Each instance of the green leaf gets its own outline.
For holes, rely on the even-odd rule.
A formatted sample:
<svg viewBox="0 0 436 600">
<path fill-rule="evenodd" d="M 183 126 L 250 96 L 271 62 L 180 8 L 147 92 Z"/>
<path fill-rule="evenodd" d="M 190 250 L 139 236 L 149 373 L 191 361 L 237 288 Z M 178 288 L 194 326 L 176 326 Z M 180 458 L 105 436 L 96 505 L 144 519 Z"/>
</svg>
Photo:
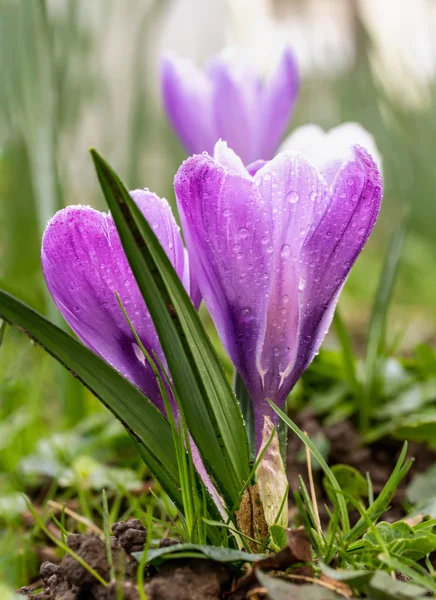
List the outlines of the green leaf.
<svg viewBox="0 0 436 600">
<path fill-rule="evenodd" d="M 368 336 L 365 366 L 366 371 L 364 389 L 360 399 L 360 415 L 361 427 L 364 431 L 368 426 L 374 397 L 376 393 L 377 381 L 380 374 L 380 369 L 384 356 L 386 320 L 395 283 L 403 245 L 406 233 L 406 218 L 392 237 L 383 269 L 380 278 L 370 322 Z"/>
<path fill-rule="evenodd" d="M 378 523 L 376 527 L 378 533 L 386 548 L 389 553 L 415 561 L 417 561 L 436 549 L 436 536 L 430 532 L 425 530 L 416 531 L 405 522 L 401 521 L 392 524 L 385 522 Z M 364 548 L 368 551 L 372 551 L 378 553 L 382 550 L 377 536 L 374 532 L 370 531 L 363 536 Z"/>
<path fill-rule="evenodd" d="M 436 512 L 434 512 L 436 505 L 436 465 L 432 465 L 429 469 L 422 473 L 417 474 L 409 485 L 406 490 L 406 499 L 412 504 L 416 505 L 417 510 L 426 516 L 436 517 Z M 422 509 L 431 505 L 433 507 L 433 511 L 431 514 L 422 510 Z"/>
<path fill-rule="evenodd" d="M 272 525 L 269 529 L 270 536 L 272 541 L 279 551 L 287 545 L 286 529 L 282 526 L 276 523 Z"/>
<path fill-rule="evenodd" d="M 350 336 L 338 309 L 336 309 L 334 316 L 334 323 L 337 336 L 341 345 L 344 369 L 345 371 L 349 386 L 356 398 L 358 398 L 361 390 L 361 386 L 357 376 L 354 354 Z"/>
<path fill-rule="evenodd" d="M 235 369 L 233 385 L 235 394 L 240 406 L 244 420 L 248 439 L 250 454 L 250 459 L 254 462 L 256 455 L 256 440 L 254 418 L 254 414 L 252 402 L 245 385 L 239 373 Z"/>
<path fill-rule="evenodd" d="M 417 412 L 425 405 L 436 400 L 436 378 L 432 377 L 426 381 L 417 383 L 407 388 L 407 389 L 396 395 L 394 399 L 381 406 L 376 414 L 377 418 L 385 419 L 392 419 L 397 420 L 404 415 Z"/>
<path fill-rule="evenodd" d="M 268 597 L 272 600 L 337 600 L 341 597 L 334 592 L 321 585 L 310 585 L 306 584 L 300 585 L 294 584 L 277 577 L 269 576 L 257 569 L 256 576 L 259 582 L 268 592 Z"/>
<path fill-rule="evenodd" d="M 373 572 L 366 570 L 336 570 L 322 563 L 320 565 L 322 573 L 328 577 L 337 581 L 343 582 L 356 589 L 360 589 L 370 581 L 373 576 Z"/>
<path fill-rule="evenodd" d="M 331 466 L 331 469 L 339 484 L 343 491 L 348 493 L 355 499 L 359 500 L 363 497 L 368 497 L 368 483 L 365 477 L 356 469 L 349 465 L 339 464 Z M 327 489 L 331 487 L 326 478 L 324 478 L 324 487 Z"/>
<path fill-rule="evenodd" d="M 222 494 L 231 505 L 238 505 L 240 492 L 249 475 L 249 454 L 247 437 L 241 411 L 211 343 L 191 302 L 171 263 L 151 228 L 120 180 L 110 167 L 96 152 L 91 151 L 101 186 L 115 222 L 125 252 L 157 331 L 189 430 L 207 466 L 215 479 Z"/>
<path fill-rule="evenodd" d="M 150 401 L 135 387 L 104 361 L 65 332 L 26 305 L 0 289 L 0 317 L 16 326 L 39 344 L 84 384 L 122 423 L 142 448 L 144 453 L 152 459 L 148 465 L 173 501 L 180 507 L 181 503 L 180 486 L 174 445 L 169 425 L 166 419 Z"/>
<path fill-rule="evenodd" d="M 408 600 L 412 598 L 426 598 L 426 590 L 421 587 L 414 584 L 395 579 L 389 574 L 383 571 L 376 571 L 369 584 L 369 592 L 374 600 Z"/>
<path fill-rule="evenodd" d="M 147 564 L 159 564 L 167 558 L 180 558 L 187 555 L 190 557 L 198 556 L 200 558 L 206 558 L 223 563 L 243 563 L 250 562 L 252 563 L 265 558 L 266 554 L 253 554 L 234 549 L 218 546 L 218 547 L 200 544 L 182 543 L 184 544 L 176 544 L 165 548 L 149 549 L 147 556 Z M 136 552 L 131 554 L 140 563 L 143 552 Z"/>
<path fill-rule="evenodd" d="M 436 408 L 432 407 L 428 407 L 426 410 L 417 413 L 404 416 L 402 419 L 397 421 L 392 429 L 391 434 L 398 439 L 406 439 L 410 441 L 421 442 L 426 444 L 431 447 L 436 448 Z"/>
</svg>

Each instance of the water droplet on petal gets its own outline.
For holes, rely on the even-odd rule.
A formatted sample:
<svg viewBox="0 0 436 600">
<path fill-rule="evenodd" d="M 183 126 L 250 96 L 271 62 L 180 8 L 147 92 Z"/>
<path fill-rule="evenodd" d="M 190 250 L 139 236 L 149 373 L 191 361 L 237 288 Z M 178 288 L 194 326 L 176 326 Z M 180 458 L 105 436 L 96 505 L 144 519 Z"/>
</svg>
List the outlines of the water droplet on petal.
<svg viewBox="0 0 436 600">
<path fill-rule="evenodd" d="M 298 289 L 299 291 L 303 291 L 304 290 L 306 286 L 306 282 L 303 277 L 300 277 L 298 285 Z"/>
<path fill-rule="evenodd" d="M 241 317 L 248 317 L 251 313 L 251 308 L 249 307 L 245 307 L 240 310 Z"/>
<path fill-rule="evenodd" d="M 229 216 L 230 218 L 231 213 L 230 209 L 226 208 L 228 209 L 224 209 L 223 213 L 222 213 L 224 217 L 228 218 Z"/>
<path fill-rule="evenodd" d="M 284 244 L 281 248 L 281 257 L 283 258 L 287 258 L 290 254 L 291 247 L 287 244 Z"/>
<path fill-rule="evenodd" d="M 299 199 L 299 195 L 298 192 L 294 191 L 292 191 L 288 193 L 286 197 L 287 201 L 293 204 L 297 203 Z"/>
<path fill-rule="evenodd" d="M 245 227 L 241 227 L 240 229 L 239 227 L 238 233 L 241 238 L 246 238 L 248 235 L 248 229 Z"/>
</svg>

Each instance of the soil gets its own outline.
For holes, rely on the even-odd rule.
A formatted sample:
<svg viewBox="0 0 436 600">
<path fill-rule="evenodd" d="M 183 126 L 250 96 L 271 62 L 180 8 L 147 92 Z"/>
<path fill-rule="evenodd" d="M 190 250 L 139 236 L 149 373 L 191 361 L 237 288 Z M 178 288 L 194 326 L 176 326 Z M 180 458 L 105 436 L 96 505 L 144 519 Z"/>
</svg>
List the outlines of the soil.
<svg viewBox="0 0 436 600">
<path fill-rule="evenodd" d="M 140 600 L 137 584 L 137 562 L 130 553 L 142 550 L 148 533 L 140 521 L 132 519 L 127 522 L 115 523 L 112 528 L 113 535 L 110 539 L 113 569 L 117 583 L 110 583 L 106 588 L 70 555 L 66 554 L 59 564 L 45 561 L 41 566 L 39 587 L 45 590 L 37 594 L 24 587 L 20 592 L 24 596 L 41 600 L 116 600 L 121 597 L 125 600 Z M 164 562 L 159 568 L 148 567 L 144 574 L 144 589 L 148 600 L 241 600 L 252 599 L 263 600 L 268 598 L 256 578 L 256 569 L 249 569 L 244 573 L 232 571 L 230 567 L 213 561 L 197 559 L 181 559 Z M 321 430 L 330 442 L 329 465 L 345 463 L 353 466 L 363 474 L 370 473 L 375 495 L 381 490 L 392 471 L 402 446 L 400 442 L 387 438 L 369 446 L 363 446 L 359 434 L 349 421 L 325 428 L 309 411 L 302 411 L 296 420 L 299 426 L 312 437 Z M 106 581 L 111 581 L 111 568 L 108 562 L 104 541 L 94 534 L 71 534 L 66 542 L 69 548 L 83 559 Z M 416 474 L 428 468 L 435 460 L 435 454 L 418 444 L 410 444 L 408 454 L 416 459 L 405 481 L 400 486 L 388 512 L 382 518 L 393 522 L 404 517 L 403 503 L 406 486 Z M 311 551 L 303 532 L 294 529 L 288 542 L 288 547 L 258 567 L 264 570 L 281 570 L 297 562 L 304 562 Z M 297 489 L 299 473 L 307 480 L 306 465 L 296 460 L 302 443 L 294 436 L 290 435 L 288 446 L 288 462 L 287 466 L 291 489 Z M 313 471 L 315 486 L 321 519 L 327 519 L 323 511 L 324 503 L 329 501 L 322 486 L 322 471 Z M 310 575 L 299 567 L 293 573 L 304 577 Z M 176 543 L 172 540 L 163 539 L 161 545 Z M 290 518 L 295 512 L 295 508 L 290 505 Z"/>
</svg>

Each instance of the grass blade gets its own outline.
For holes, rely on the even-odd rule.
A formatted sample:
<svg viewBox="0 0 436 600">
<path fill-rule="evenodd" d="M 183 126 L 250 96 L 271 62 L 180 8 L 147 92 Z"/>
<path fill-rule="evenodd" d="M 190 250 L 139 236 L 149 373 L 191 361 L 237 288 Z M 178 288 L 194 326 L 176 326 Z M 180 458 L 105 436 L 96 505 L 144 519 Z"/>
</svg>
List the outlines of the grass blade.
<svg viewBox="0 0 436 600">
<path fill-rule="evenodd" d="M 394 234 L 390 242 L 384 266 L 382 270 L 371 316 L 368 335 L 365 368 L 365 382 L 359 409 L 361 430 L 368 429 L 373 399 L 376 392 L 377 381 L 384 352 L 385 344 L 386 320 L 395 283 L 407 226 L 407 221 L 405 217 L 399 228 Z"/>
<path fill-rule="evenodd" d="M 0 315 L 2 319 L 16 326 L 39 344 L 84 384 L 122 423 L 132 436 L 136 438 L 142 449 L 141 455 L 150 458 L 148 465 L 174 502 L 180 507 L 181 499 L 176 456 L 170 428 L 166 419 L 150 401 L 135 387 L 104 361 L 65 332 L 26 305 L 0 289 Z"/>
<path fill-rule="evenodd" d="M 256 453 L 256 443 L 255 432 L 254 415 L 252 402 L 245 385 L 239 373 L 235 369 L 233 385 L 236 397 L 239 403 L 244 420 L 247 433 L 250 453 L 250 460 L 254 461 Z"/>
<path fill-rule="evenodd" d="M 206 465 L 218 484 L 221 492 L 231 506 L 237 501 L 240 489 L 249 476 L 249 457 L 247 437 L 240 409 L 211 343 L 191 302 L 170 262 L 150 226 L 113 170 L 95 151 L 91 151 L 98 177 L 121 239 L 127 257 L 156 328 L 188 427 Z"/>
<path fill-rule="evenodd" d="M 350 527 L 348 513 L 346 503 L 343 497 L 341 488 L 336 478 L 319 451 L 311 440 L 299 429 L 297 425 L 290 420 L 273 402 L 268 401 L 271 407 L 288 427 L 295 433 L 310 451 L 313 456 L 318 462 L 320 466 L 323 470 L 333 489 L 338 493 L 337 498 L 342 525 L 345 533 L 349 531 Z"/>
<path fill-rule="evenodd" d="M 350 336 L 340 313 L 337 307 L 334 316 L 334 323 L 337 336 L 341 346 L 344 368 L 350 388 L 356 398 L 359 398 L 361 390 L 359 381 L 357 376 L 353 350 Z"/>
</svg>

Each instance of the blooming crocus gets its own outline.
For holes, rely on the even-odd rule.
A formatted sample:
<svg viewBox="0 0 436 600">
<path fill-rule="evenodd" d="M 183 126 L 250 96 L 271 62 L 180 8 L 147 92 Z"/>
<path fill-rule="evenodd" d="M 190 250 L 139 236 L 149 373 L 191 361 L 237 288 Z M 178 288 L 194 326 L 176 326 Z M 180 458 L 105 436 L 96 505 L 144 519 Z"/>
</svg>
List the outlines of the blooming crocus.
<svg viewBox="0 0 436 600">
<path fill-rule="evenodd" d="M 152 320 L 139 290 L 122 247 L 112 216 L 85 206 L 70 206 L 57 212 L 47 225 L 42 242 L 42 266 L 48 288 L 58 308 L 71 328 L 82 342 L 116 369 L 135 385 L 163 412 L 164 408 L 156 379 L 149 364 L 139 346 L 117 300 L 117 294 L 144 347 L 151 356 L 155 352 L 164 365 L 165 359 Z M 131 195 L 156 234 L 186 289 L 194 298 L 198 306 L 200 299 L 197 288 L 190 275 L 188 256 L 168 202 L 145 190 L 135 190 Z"/>
<path fill-rule="evenodd" d="M 272 158 L 291 118 L 299 87 L 299 77 L 291 49 L 285 48 L 275 70 L 265 82 L 243 57 L 227 49 L 208 63 L 202 72 L 188 59 L 179 57 L 172 53 L 163 58 L 161 68 L 161 81 L 164 106 L 171 124 L 189 154 L 205 152 L 212 154 L 215 143 L 224 138 L 245 164 L 261 159 Z"/>
<path fill-rule="evenodd" d="M 244 380 L 253 403 L 258 449 L 265 415 L 278 422 L 266 399 L 282 405 L 293 386 L 317 353 L 329 327 L 339 295 L 352 266 L 363 248 L 377 219 L 382 195 L 382 181 L 374 160 L 361 146 L 354 146 L 348 159 L 343 162 L 329 185 L 323 176 L 301 153 L 282 152 L 251 175 L 236 155 L 222 141 L 216 145 L 214 158 L 204 154 L 191 157 L 180 167 L 175 179 L 175 187 L 186 243 L 201 292 L 227 352 Z"/>
</svg>

